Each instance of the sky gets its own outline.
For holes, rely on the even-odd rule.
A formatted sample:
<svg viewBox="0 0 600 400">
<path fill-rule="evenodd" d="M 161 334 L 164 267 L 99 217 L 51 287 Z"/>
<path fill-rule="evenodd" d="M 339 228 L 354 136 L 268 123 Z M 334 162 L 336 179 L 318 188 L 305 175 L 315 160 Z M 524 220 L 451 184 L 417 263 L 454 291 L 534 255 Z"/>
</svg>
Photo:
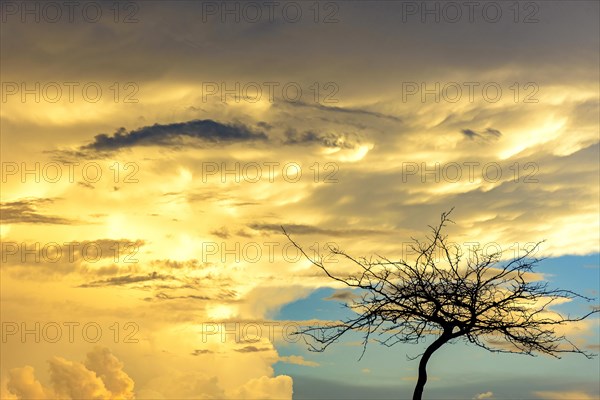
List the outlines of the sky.
<svg viewBox="0 0 600 400">
<path fill-rule="evenodd" d="M 349 316 L 343 305 L 352 295 L 298 254 L 281 231 L 281 226 L 310 254 L 326 255 L 330 244 L 356 256 L 410 257 L 407 245 L 413 237 L 424 238 L 443 212 L 453 209 L 447 235 L 463 249 L 501 250 L 505 261 L 538 243 L 539 279 L 593 299 L 556 305 L 556 311 L 582 315 L 597 307 L 600 284 L 600 89 L 600 4 L 596 1 L 318 1 L 105 1 L 0 1 L 1 310 L 0 394 L 3 399 L 410 399 L 419 361 L 407 359 L 422 353 L 433 336 L 418 344 L 386 347 L 371 343 L 361 361 L 360 336 L 351 334 L 322 353 L 312 352 L 290 332 L 306 321 L 325 323 Z M 458 342 L 444 346 L 430 361 L 426 399 L 599 399 L 599 359 L 496 354 Z M 597 313 L 584 321 L 559 328 L 584 350 L 598 354 L 600 342 L 599 318 Z M 347 273 L 350 267 L 340 260 L 334 270 Z"/>
</svg>

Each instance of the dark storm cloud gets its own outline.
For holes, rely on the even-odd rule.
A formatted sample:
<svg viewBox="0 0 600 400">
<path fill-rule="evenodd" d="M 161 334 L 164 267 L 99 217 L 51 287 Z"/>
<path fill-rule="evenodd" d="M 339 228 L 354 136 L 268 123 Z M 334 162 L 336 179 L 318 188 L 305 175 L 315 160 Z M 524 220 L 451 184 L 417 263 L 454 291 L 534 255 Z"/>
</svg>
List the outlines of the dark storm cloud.
<svg viewBox="0 0 600 400">
<path fill-rule="evenodd" d="M 147 275 L 128 275 L 115 277 L 104 280 L 95 281 L 85 284 L 78 286 L 82 288 L 96 287 L 115 286 L 119 286 L 134 283 L 157 280 L 167 280 L 176 279 L 172 276 L 168 275 L 164 275 L 154 272 Z"/>
<path fill-rule="evenodd" d="M 461 129 L 461 133 L 471 140 L 480 139 L 487 140 L 492 138 L 496 139 L 501 137 L 502 135 L 500 131 L 492 128 L 488 128 L 483 131 L 477 131 L 470 129 Z"/>
<path fill-rule="evenodd" d="M 282 224 L 288 233 L 293 234 L 319 234 L 341 236 L 353 236 L 370 235 L 387 234 L 387 232 L 381 230 L 361 229 L 329 229 L 321 228 L 309 225 L 299 224 Z M 282 233 L 281 225 L 276 224 L 257 223 L 248 225 L 251 229 L 276 233 Z"/>
<path fill-rule="evenodd" d="M 11 202 L 0 203 L 0 221 L 8 224 L 13 223 L 47 224 L 70 225 L 76 223 L 75 221 L 57 216 L 45 215 L 38 212 L 38 208 L 54 203 L 54 199 L 44 198 L 29 198 Z"/>
<path fill-rule="evenodd" d="M 318 72 L 326 80 L 337 79 L 341 100 L 352 83 L 367 84 L 374 90 L 392 87 L 386 78 L 402 73 L 403 79 L 435 76 L 433 68 L 455 71 L 497 70 L 506 65 L 527 80 L 533 70 L 537 78 L 551 76 L 566 82 L 575 82 L 583 78 L 582 70 L 597 71 L 598 25 L 598 2 L 581 2 L 574 8 L 570 2 L 551 1 L 539 2 L 537 16 L 541 23 L 514 23 L 512 6 L 502 4 L 502 18 L 497 24 L 483 20 L 483 4 L 478 3 L 475 21 L 469 21 L 467 9 L 463 3 L 458 23 L 434 23 L 431 15 L 424 24 L 418 12 L 403 22 L 404 2 L 338 1 L 340 22 L 335 24 L 315 24 L 309 16 L 313 12 L 306 8 L 301 23 L 285 23 L 279 11 L 277 22 L 245 23 L 222 23 L 218 16 L 202 24 L 202 2 L 143 2 L 139 24 L 115 24 L 106 14 L 99 23 L 78 25 L 77 35 L 73 35 L 73 26 L 65 16 L 49 30 L 47 24 L 20 24 L 20 14 L 11 15 L 3 28 L 3 50 L 12 57 L 3 57 L 3 73 L 8 81 L 22 71 L 41 79 L 69 81 L 98 80 L 109 82 L 136 79 L 140 83 L 165 77 L 215 79 L 271 80 L 294 67 L 310 72 L 311 80 Z M 277 55 L 256 69 L 257 55 Z M 573 59 L 578 61 L 577 73 L 565 74 L 563 67 L 573 68 Z M 32 53 L 23 53 L 22 48 L 42 49 Z M 319 60 L 319 68 L 314 68 L 314 60 Z"/>
<path fill-rule="evenodd" d="M 244 125 L 238 124 L 223 124 L 210 120 L 194 120 L 185 122 L 166 124 L 155 124 L 151 126 L 147 126 L 126 132 L 125 128 L 120 128 L 111 136 L 104 134 L 96 135 L 93 142 L 80 148 L 81 150 L 108 151 L 114 151 L 124 148 L 139 146 L 162 145 L 177 145 L 182 144 L 177 140 L 187 137 L 197 139 L 207 143 L 216 144 L 264 140 L 268 137 L 262 132 L 254 132 Z"/>
<path fill-rule="evenodd" d="M 214 298 L 206 296 L 191 295 L 179 296 L 174 296 L 161 292 L 151 297 L 144 298 L 144 301 L 155 301 L 172 300 L 185 299 L 200 300 L 205 301 L 210 300 L 214 300 Z M 168 288 L 171 289 L 173 288 Z"/>
</svg>

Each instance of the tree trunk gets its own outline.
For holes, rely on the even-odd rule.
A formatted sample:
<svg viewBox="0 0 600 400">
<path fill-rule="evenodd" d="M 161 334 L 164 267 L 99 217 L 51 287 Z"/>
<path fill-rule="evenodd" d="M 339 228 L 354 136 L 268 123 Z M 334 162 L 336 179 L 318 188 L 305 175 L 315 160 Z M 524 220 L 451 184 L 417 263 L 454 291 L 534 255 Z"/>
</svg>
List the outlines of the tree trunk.
<svg viewBox="0 0 600 400">
<path fill-rule="evenodd" d="M 413 400 L 422 400 L 422 396 L 425 385 L 427 381 L 427 377 L 426 366 L 432 354 L 451 339 L 453 333 L 445 331 L 442 335 L 435 340 L 425 351 L 422 356 L 419 363 L 419 368 L 417 384 L 416 385 L 413 396 Z"/>
</svg>

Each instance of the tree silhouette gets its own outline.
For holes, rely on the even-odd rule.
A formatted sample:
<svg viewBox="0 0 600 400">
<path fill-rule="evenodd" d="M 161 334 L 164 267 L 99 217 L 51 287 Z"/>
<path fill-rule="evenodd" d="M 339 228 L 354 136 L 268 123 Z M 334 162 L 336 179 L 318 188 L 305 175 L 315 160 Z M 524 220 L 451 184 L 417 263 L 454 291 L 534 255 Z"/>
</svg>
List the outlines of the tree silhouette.
<svg viewBox="0 0 600 400">
<path fill-rule="evenodd" d="M 589 301 L 593 300 L 569 290 L 550 289 L 547 282 L 540 281 L 533 272 L 533 267 L 542 260 L 532 256 L 540 243 L 509 261 L 502 261 L 499 253 L 487 255 L 476 249 L 463 263 L 463 255 L 459 246 L 450 244 L 442 231 L 447 223 L 454 223 L 449 218 L 450 211 L 442 214 L 438 227 L 429 226 L 431 233 L 424 242 L 413 238 L 412 249 L 416 255 L 414 262 L 394 261 L 384 257 L 356 258 L 332 246 L 328 250 L 354 266 L 357 271 L 354 275 L 340 276 L 331 272 L 320 257 L 311 258 L 290 236 L 282 227 L 287 238 L 312 264 L 323 270 L 328 277 L 358 291 L 361 295 L 347 306 L 358 316 L 326 326 L 307 326 L 296 333 L 302 335 L 312 351 L 323 351 L 348 331 L 358 331 L 364 333 L 362 357 L 370 339 L 390 347 L 398 343 L 417 343 L 427 335 L 438 336 L 420 356 L 417 381 L 412 400 L 420 400 L 427 380 L 426 364 L 437 349 L 448 343 L 461 339 L 490 351 L 534 355 L 540 353 L 558 357 L 562 353 L 578 353 L 590 358 L 594 355 L 581 350 L 564 336 L 555 333 L 555 327 L 566 323 L 580 321 L 599 311 L 595 310 L 578 317 L 565 316 L 549 309 L 550 304 L 577 298 Z"/>
</svg>

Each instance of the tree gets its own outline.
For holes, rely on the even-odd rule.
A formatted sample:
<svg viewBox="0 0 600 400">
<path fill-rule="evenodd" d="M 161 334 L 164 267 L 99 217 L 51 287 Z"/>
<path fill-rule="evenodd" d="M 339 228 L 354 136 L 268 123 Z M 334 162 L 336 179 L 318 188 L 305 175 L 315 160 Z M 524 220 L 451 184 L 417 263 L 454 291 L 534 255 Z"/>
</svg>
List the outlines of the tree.
<svg viewBox="0 0 600 400">
<path fill-rule="evenodd" d="M 416 256 L 414 262 L 394 261 L 384 257 L 355 258 L 335 247 L 330 247 L 328 251 L 354 266 L 355 273 L 348 276 L 333 273 L 320 256 L 312 258 L 282 229 L 289 241 L 314 265 L 323 270 L 328 277 L 358 291 L 360 295 L 347 305 L 357 316 L 326 326 L 308 326 L 296 332 L 304 337 L 312 351 L 323 351 L 348 331 L 358 331 L 364 333 L 361 359 L 370 339 L 390 347 L 398 343 L 417 343 L 428 335 L 436 335 L 435 339 L 420 356 L 417 381 L 412 400 L 420 400 L 427 380 L 427 364 L 432 355 L 443 345 L 461 339 L 490 351 L 535 355 L 540 353 L 558 357 L 562 353 L 576 353 L 592 358 L 592 354 L 583 351 L 565 337 L 555 332 L 555 326 L 583 320 L 600 310 L 596 309 L 580 317 L 565 316 L 548 308 L 554 303 L 571 299 L 593 300 L 569 290 L 551 289 L 532 270 L 542 260 L 534 257 L 534 252 L 541 242 L 510 261 L 502 261 L 500 252 L 488 255 L 476 248 L 465 261 L 460 246 L 451 244 L 441 230 L 449 223 L 454 223 L 449 218 L 451 211 L 442 214 L 438 227 L 429 226 L 431 233 L 425 241 L 413 240 L 411 248 Z"/>
</svg>

